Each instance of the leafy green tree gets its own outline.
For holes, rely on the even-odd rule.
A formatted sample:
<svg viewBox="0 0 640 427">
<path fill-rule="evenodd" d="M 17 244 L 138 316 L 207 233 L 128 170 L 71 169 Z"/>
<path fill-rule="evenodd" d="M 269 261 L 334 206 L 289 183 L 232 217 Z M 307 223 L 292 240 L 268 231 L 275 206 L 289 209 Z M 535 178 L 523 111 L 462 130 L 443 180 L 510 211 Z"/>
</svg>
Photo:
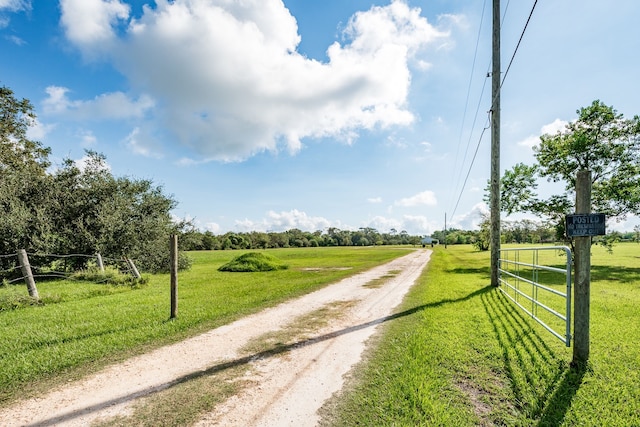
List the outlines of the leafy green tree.
<svg viewBox="0 0 640 427">
<path fill-rule="evenodd" d="M 491 222 L 489 216 L 484 216 L 482 221 L 480 224 L 480 231 L 476 236 L 472 243 L 479 251 L 486 251 L 490 249 L 491 233 L 490 228 Z"/>
<path fill-rule="evenodd" d="M 28 139 L 27 130 L 36 124 L 36 117 L 31 103 L 27 99 L 17 100 L 10 88 L 0 87 L 0 171 L 29 171 L 42 176 L 49 165 L 48 157 L 51 149 L 43 147 L 41 143 Z"/>
<path fill-rule="evenodd" d="M 112 176 L 103 154 L 89 151 L 82 171 L 72 160 L 66 159 L 63 166 L 52 175 L 53 190 L 49 215 L 55 229 L 55 244 L 50 250 L 56 253 L 69 253 L 90 254 L 98 252 L 109 257 L 127 257 L 137 259 L 139 269 L 150 271 L 166 271 L 169 267 L 168 244 L 169 235 L 188 227 L 188 223 L 173 223 L 169 212 L 177 205 L 173 199 L 164 195 L 161 187 L 154 186 L 150 180 L 138 180 Z M 184 259 L 178 262 L 182 268 L 188 266 L 188 261 Z"/>
<path fill-rule="evenodd" d="M 16 249 L 27 248 L 34 250 L 44 249 L 48 243 L 50 232 L 45 204 L 48 199 L 48 177 L 45 171 L 50 164 L 48 158 L 51 150 L 43 147 L 39 142 L 31 140 L 27 137 L 27 130 L 37 122 L 31 103 L 27 99 L 18 100 L 9 88 L 0 87 L 0 254 L 15 253 Z"/>
<path fill-rule="evenodd" d="M 536 164 L 529 166 L 519 163 L 502 177 L 502 209 L 509 214 L 516 212 L 531 212 L 549 220 L 556 228 L 557 237 L 566 238 L 564 227 L 564 216 L 574 211 L 576 174 L 580 170 L 590 170 L 592 174 L 592 210 L 603 213 L 609 218 L 621 219 L 630 214 L 640 214 L 640 118 L 626 119 L 613 108 L 596 100 L 589 106 L 578 110 L 578 119 L 566 125 L 565 129 L 553 135 L 542 135 L 538 146 L 534 148 Z M 564 185 L 564 192 L 543 199 L 537 195 L 537 181 L 540 177 Z"/>
<path fill-rule="evenodd" d="M 17 99 L 11 90 L 0 86 L 0 254 L 15 253 L 18 248 L 33 252 L 64 254 L 91 254 L 99 252 L 108 257 L 126 256 L 137 260 L 139 269 L 157 271 L 169 267 L 168 236 L 188 225 L 184 223 L 175 224 L 169 213 L 177 205 L 173 199 L 164 195 L 161 188 L 153 185 L 152 181 L 113 177 L 103 155 L 87 151 L 87 160 L 81 170 L 73 161 L 68 159 L 54 172 L 48 173 L 50 149 L 28 138 L 26 131 L 37 122 L 30 101 Z M 189 265 L 188 259 L 182 256 L 178 263 L 181 268 Z M 12 266 L 2 265 L 3 270 Z M 7 263 L 3 257 L 0 263 Z"/>
</svg>

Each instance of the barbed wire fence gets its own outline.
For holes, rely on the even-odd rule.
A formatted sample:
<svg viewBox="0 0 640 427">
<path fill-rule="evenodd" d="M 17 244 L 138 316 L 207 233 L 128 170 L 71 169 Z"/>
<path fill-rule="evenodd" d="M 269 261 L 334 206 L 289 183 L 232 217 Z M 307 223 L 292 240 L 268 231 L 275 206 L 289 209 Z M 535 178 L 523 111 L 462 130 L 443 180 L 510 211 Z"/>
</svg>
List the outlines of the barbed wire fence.
<svg viewBox="0 0 640 427">
<path fill-rule="evenodd" d="M 12 284 L 23 281 L 27 284 L 30 296 L 38 298 L 37 289 L 35 285 L 35 278 L 45 279 L 84 280 L 76 277 L 78 271 L 95 269 L 103 273 L 110 267 L 126 275 L 130 275 L 137 279 L 142 278 L 132 259 L 126 257 L 118 258 L 103 257 L 99 254 L 88 255 L 84 254 L 54 254 L 28 253 L 22 249 L 15 253 L 0 255 L 0 276 L 4 284 Z M 107 277 L 97 280 L 98 283 L 108 281 Z"/>
<path fill-rule="evenodd" d="M 0 255 L 0 262 L 3 267 L 0 271 L 0 277 L 11 277 L 13 274 L 13 272 L 19 270 L 20 268 L 18 261 L 18 257 L 17 253 L 14 254 Z M 24 277 L 20 277 L 12 280 L 7 280 L 7 283 L 12 283 L 20 280 L 24 280 Z M 7 266 L 13 263 L 9 261 L 11 258 L 15 258 L 15 262 L 14 262 L 12 267 Z"/>
</svg>

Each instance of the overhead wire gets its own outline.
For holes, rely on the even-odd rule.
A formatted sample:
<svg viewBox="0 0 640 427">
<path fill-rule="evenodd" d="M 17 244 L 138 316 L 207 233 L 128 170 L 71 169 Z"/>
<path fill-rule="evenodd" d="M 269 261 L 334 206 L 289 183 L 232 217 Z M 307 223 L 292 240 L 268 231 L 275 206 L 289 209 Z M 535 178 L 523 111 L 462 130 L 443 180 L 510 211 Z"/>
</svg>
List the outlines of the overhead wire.
<svg viewBox="0 0 640 427">
<path fill-rule="evenodd" d="M 512 64 L 517 53 L 523 38 L 531 19 L 538 2 L 538 0 L 535 0 L 524 27 L 514 51 L 507 68 L 504 74 L 500 87 L 501 88 L 505 81 Z"/>
<path fill-rule="evenodd" d="M 476 159 L 478 151 L 486 130 L 490 128 L 489 123 L 489 117 L 487 123 L 483 129 L 477 143 L 475 152 L 470 164 L 464 181 L 459 193 L 456 204 L 451 215 L 452 219 L 456 212 L 467 182 Z M 524 36 L 539 0 L 535 0 L 527 19 L 518 41 L 502 79 L 500 85 L 500 89 L 502 88 L 512 64 L 518 51 Z M 480 104 L 486 83 L 486 79 L 485 78 L 476 116 L 476 118 L 479 110 Z M 509 4 L 508 0 L 501 22 L 504 22 Z M 475 119 L 470 134 L 471 135 L 475 126 Z M 492 100 L 491 105 L 493 105 L 495 101 L 495 96 Z M 491 75 L 488 72 L 487 76 Z M 466 151 L 465 153 L 465 160 L 466 158 Z"/>
<path fill-rule="evenodd" d="M 462 120 L 460 130 L 458 141 L 458 148 L 456 152 L 456 155 L 452 172 L 454 176 L 457 169 L 463 132 L 466 121 L 467 111 L 469 104 L 470 97 L 477 56 L 480 42 L 487 0 L 484 0 L 480 20 L 472 65 L 471 72 L 469 77 L 469 81 Z M 469 148 L 469 141 L 461 164 L 464 165 Z M 454 189 L 458 188 L 458 184 L 460 183 L 460 178 L 462 174 L 462 167 L 456 183 Z M 477 110 L 473 125 L 472 124 L 472 130 L 475 126 L 475 118 L 477 118 Z M 484 85 L 482 90 L 484 93 Z"/>
<path fill-rule="evenodd" d="M 480 135 L 470 166 L 468 170 L 464 181 L 451 217 L 453 218 L 456 212 L 467 182 L 474 163 L 478 153 L 481 142 L 486 131 L 490 128 L 489 123 L 489 118 L 487 118 L 487 123 L 483 129 Z"/>
</svg>

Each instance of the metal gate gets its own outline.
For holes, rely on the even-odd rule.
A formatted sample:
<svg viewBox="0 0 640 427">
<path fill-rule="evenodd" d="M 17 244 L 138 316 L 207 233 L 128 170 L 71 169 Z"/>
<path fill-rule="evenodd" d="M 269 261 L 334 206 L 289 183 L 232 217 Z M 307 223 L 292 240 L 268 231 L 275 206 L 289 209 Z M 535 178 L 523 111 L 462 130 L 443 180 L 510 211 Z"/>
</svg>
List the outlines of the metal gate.
<svg viewBox="0 0 640 427">
<path fill-rule="evenodd" d="M 547 247 L 519 248 L 500 249 L 499 272 L 500 290 L 512 301 L 551 333 L 565 343 L 568 348 L 571 344 L 571 271 L 572 257 L 571 250 L 565 246 L 551 246 Z M 561 268 L 548 265 L 558 258 L 558 251 L 564 251 L 566 258 L 565 266 Z M 556 330 L 564 330 L 563 334 Z"/>
</svg>

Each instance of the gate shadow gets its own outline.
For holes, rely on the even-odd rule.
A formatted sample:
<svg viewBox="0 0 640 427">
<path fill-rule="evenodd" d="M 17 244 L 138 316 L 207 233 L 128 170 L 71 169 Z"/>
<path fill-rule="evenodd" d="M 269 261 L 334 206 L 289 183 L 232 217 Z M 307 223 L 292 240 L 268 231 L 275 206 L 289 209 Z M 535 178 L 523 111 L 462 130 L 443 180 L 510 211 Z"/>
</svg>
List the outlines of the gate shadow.
<svg viewBox="0 0 640 427">
<path fill-rule="evenodd" d="M 533 327 L 529 319 L 497 290 L 483 294 L 481 298 L 502 351 L 503 361 L 518 410 L 524 413 L 531 420 L 537 420 L 539 426 L 554 426 L 562 424 L 576 394 L 579 389 L 588 370 L 588 366 L 572 366 L 551 347 L 544 340 Z"/>
</svg>

